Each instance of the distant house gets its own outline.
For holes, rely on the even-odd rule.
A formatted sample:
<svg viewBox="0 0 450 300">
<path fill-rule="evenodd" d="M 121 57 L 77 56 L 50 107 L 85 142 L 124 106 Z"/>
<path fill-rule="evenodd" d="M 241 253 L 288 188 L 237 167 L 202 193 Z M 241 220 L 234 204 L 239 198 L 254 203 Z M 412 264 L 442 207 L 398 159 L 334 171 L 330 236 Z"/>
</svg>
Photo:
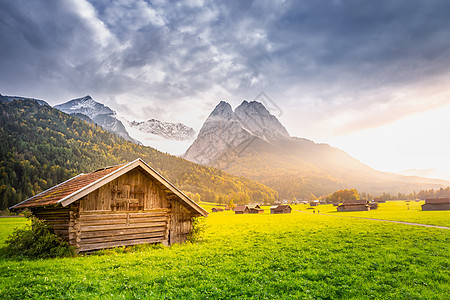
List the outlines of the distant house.
<svg viewBox="0 0 450 300">
<path fill-rule="evenodd" d="M 450 210 L 450 198 L 429 198 L 425 200 L 425 204 L 424 204 L 421 206 L 423 211 L 442 210 Z"/>
<path fill-rule="evenodd" d="M 225 210 L 223 208 L 217 207 L 213 207 L 212 210 L 212 212 L 222 212 Z"/>
<path fill-rule="evenodd" d="M 310 201 L 310 206 L 318 206 L 320 202 L 318 201 L 320 200 L 315 200 L 311 202 Z"/>
<path fill-rule="evenodd" d="M 291 213 L 292 209 L 289 205 L 275 205 L 277 206 L 273 206 L 270 208 L 271 214 L 282 214 Z"/>
<path fill-rule="evenodd" d="M 258 205 L 250 205 L 246 206 L 249 208 L 249 213 L 257 214 L 262 213 L 264 213 L 264 209 L 260 208 L 260 206 Z"/>
<path fill-rule="evenodd" d="M 79 252 L 89 251 L 120 246 L 125 246 L 149 243 L 162 243 L 167 245 L 185 242 L 193 228 L 193 217 L 208 216 L 207 212 L 184 194 L 141 159 L 137 159 L 129 163 L 103 168 L 88 174 L 81 174 L 32 197 L 12 207 L 11 210 L 29 209 L 34 216 L 44 220 L 53 227 L 56 234 L 65 240 Z"/>
<path fill-rule="evenodd" d="M 235 214 L 248 214 L 250 212 L 248 206 L 244 205 L 239 205 L 234 208 Z"/>
<path fill-rule="evenodd" d="M 383 203 L 387 202 L 383 199 L 379 197 L 378 198 L 374 198 L 374 200 L 372 201 L 379 203 Z"/>
<path fill-rule="evenodd" d="M 368 203 L 369 205 L 370 210 L 374 210 L 378 208 L 378 203 L 374 202 L 370 202 Z"/>
<path fill-rule="evenodd" d="M 345 201 L 337 207 L 337 211 L 339 212 L 356 211 L 368 211 L 370 210 L 370 206 L 368 205 L 366 200 L 348 200 L 350 201 Z"/>
</svg>

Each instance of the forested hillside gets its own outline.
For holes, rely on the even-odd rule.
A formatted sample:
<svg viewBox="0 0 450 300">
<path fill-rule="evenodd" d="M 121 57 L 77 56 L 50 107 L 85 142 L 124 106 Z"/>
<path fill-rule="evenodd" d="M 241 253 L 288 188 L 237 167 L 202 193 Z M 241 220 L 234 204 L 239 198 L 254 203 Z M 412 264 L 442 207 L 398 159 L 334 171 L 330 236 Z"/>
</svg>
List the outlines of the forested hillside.
<svg viewBox="0 0 450 300">
<path fill-rule="evenodd" d="M 201 201 L 224 202 L 233 197 L 234 203 L 257 202 L 269 202 L 279 199 L 276 191 L 261 184 L 245 178 L 233 176 L 214 168 L 204 167 L 177 157 L 165 154 L 151 148 L 138 145 L 113 135 L 99 127 L 63 113 L 51 107 L 39 105 L 36 101 L 25 100 L 6 103 L 0 101 L 0 209 L 6 208 L 67 179 L 80 173 L 87 173 L 103 167 L 130 161 L 140 157 L 183 191 L 200 195 Z"/>
</svg>

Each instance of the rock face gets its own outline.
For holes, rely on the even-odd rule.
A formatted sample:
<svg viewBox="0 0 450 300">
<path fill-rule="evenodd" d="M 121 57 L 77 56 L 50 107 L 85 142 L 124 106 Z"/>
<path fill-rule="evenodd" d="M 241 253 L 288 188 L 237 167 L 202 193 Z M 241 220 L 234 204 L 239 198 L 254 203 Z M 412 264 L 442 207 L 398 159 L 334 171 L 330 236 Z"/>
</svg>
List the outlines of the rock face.
<svg viewBox="0 0 450 300">
<path fill-rule="evenodd" d="M 235 155 L 248 145 L 252 143 L 256 140 L 262 140 L 270 143 L 285 139 L 289 139 L 289 135 L 287 131 L 281 124 L 275 116 L 271 115 L 267 109 L 260 103 L 255 101 L 249 102 L 245 101 L 233 112 L 231 105 L 226 102 L 221 101 L 210 114 L 199 133 L 197 138 L 185 153 L 184 158 L 200 164 L 211 165 L 216 163 L 217 161 L 224 160 L 231 155 Z"/>
<path fill-rule="evenodd" d="M 248 101 L 243 101 L 241 105 L 236 108 L 235 113 L 236 118 L 240 121 L 243 127 L 250 132 L 266 141 L 271 142 L 285 139 L 290 137 L 289 133 L 276 117 L 270 114 L 263 104 L 256 101 L 246 102 Z"/>
<path fill-rule="evenodd" d="M 117 135 L 122 137 L 127 140 L 137 143 L 139 143 L 129 135 L 124 125 L 116 116 L 116 112 L 103 104 L 95 101 L 89 95 L 84 97 L 71 100 L 65 103 L 55 106 L 55 108 L 61 111 L 87 121 L 91 120 L 106 130 Z"/>
</svg>

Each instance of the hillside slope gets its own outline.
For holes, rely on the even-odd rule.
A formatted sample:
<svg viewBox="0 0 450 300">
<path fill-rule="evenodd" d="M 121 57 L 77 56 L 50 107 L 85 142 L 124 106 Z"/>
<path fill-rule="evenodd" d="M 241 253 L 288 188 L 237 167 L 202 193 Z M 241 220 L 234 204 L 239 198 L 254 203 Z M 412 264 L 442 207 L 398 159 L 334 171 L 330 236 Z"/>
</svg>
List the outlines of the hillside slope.
<svg viewBox="0 0 450 300">
<path fill-rule="evenodd" d="M 275 201 L 278 197 L 277 192 L 261 184 L 245 178 L 236 177 L 214 168 L 201 166 L 177 157 L 168 155 L 151 148 L 138 145 L 125 140 L 104 130 L 99 126 L 85 122 L 49 106 L 43 106 L 32 100 L 0 102 L 0 209 L 4 209 L 37 193 L 80 173 L 91 172 L 96 169 L 133 160 L 139 157 L 143 159 L 180 189 L 194 194 L 198 193 L 203 201 L 217 202 L 232 198 L 237 202 L 254 201 Z"/>
</svg>

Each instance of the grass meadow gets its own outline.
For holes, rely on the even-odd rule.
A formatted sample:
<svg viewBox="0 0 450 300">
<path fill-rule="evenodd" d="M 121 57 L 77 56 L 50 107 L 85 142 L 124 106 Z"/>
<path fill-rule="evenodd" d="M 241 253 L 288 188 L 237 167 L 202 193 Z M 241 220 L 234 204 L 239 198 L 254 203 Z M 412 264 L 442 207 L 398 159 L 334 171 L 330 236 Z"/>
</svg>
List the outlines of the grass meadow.
<svg viewBox="0 0 450 300">
<path fill-rule="evenodd" d="M 446 229 L 432 228 L 338 216 L 352 216 L 396 220 L 445 226 L 449 224 L 450 212 L 421 212 L 411 201 L 409 212 L 404 201 L 380 204 L 379 211 L 336 214 L 333 206 L 319 206 L 320 214 L 314 214 L 303 205 L 294 206 L 292 214 L 280 215 L 270 215 L 266 206 L 266 213 L 258 215 L 235 215 L 230 211 L 210 214 L 206 221 L 206 228 L 203 241 L 195 244 L 185 244 L 168 247 L 151 245 L 100 251 L 94 254 L 72 258 L 37 260 L 28 260 L 0 258 L 0 299 L 156 299 L 224 299 L 228 298 L 245 299 L 450 299 L 450 264 L 449 259 L 450 231 Z M 23 225 L 27 220 L 18 218 L 0 219 L 0 246 L 15 225 Z M 210 211 L 212 205 L 204 204 L 205 208 Z"/>
</svg>

